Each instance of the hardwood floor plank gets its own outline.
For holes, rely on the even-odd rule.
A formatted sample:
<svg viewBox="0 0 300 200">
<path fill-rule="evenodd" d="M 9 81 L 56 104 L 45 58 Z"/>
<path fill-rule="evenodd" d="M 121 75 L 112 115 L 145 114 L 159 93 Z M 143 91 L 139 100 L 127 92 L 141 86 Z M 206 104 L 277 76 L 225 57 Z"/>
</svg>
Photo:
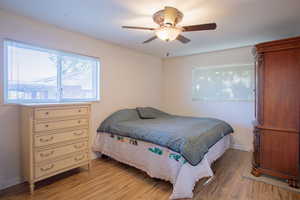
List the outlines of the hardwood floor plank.
<svg viewBox="0 0 300 200">
<path fill-rule="evenodd" d="M 92 161 L 93 166 L 90 173 L 83 169 L 73 170 L 42 181 L 38 183 L 34 195 L 29 195 L 28 184 L 22 184 L 0 191 L 0 199 L 5 200 L 104 200 L 168 200 L 172 190 L 172 185 L 168 182 L 163 181 L 149 177 L 146 173 L 134 168 L 106 158 Z M 208 185 L 203 185 L 207 178 L 199 180 L 194 189 L 194 200 L 295 200 L 300 200 L 300 194 L 279 188 L 275 186 L 242 178 L 243 171 L 251 161 L 251 153 L 237 150 L 228 150 L 222 157 L 213 164 L 213 168 L 215 172 L 215 177 Z"/>
</svg>

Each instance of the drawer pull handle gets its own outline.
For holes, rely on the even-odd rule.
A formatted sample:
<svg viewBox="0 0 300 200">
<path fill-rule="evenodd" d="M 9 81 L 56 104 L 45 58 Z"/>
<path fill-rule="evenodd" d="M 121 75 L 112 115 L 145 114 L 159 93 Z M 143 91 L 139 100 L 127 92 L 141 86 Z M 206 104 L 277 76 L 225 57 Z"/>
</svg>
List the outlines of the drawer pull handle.
<svg viewBox="0 0 300 200">
<path fill-rule="evenodd" d="M 79 161 L 83 160 L 85 156 L 80 156 L 82 157 L 75 157 L 74 159 L 75 161 Z"/>
<path fill-rule="evenodd" d="M 85 144 L 78 145 L 80 144 L 75 144 L 74 147 L 75 149 L 79 149 L 83 147 L 84 145 Z"/>
<path fill-rule="evenodd" d="M 43 157 L 47 157 L 51 155 L 53 155 L 54 151 L 52 150 L 51 152 L 47 153 L 40 153 L 40 156 Z"/>
<path fill-rule="evenodd" d="M 48 142 L 54 139 L 54 137 L 52 135 L 51 137 L 47 139 L 41 138 L 40 137 L 40 142 Z"/>
<path fill-rule="evenodd" d="M 80 113 L 81 111 L 79 108 L 78 112 Z"/>
<path fill-rule="evenodd" d="M 47 171 L 53 168 L 54 166 L 54 164 L 49 165 L 51 166 L 45 168 L 41 167 L 40 170 L 43 171 Z"/>
<path fill-rule="evenodd" d="M 49 112 L 45 112 L 46 115 L 49 115 Z"/>
<path fill-rule="evenodd" d="M 79 125 L 81 122 L 81 120 L 78 120 Z"/>
<path fill-rule="evenodd" d="M 47 128 L 50 126 L 47 124 L 44 126 Z"/>
<path fill-rule="evenodd" d="M 73 136 L 74 135 L 78 136 L 83 134 L 83 132 L 81 131 L 79 132 L 73 132 Z"/>
</svg>

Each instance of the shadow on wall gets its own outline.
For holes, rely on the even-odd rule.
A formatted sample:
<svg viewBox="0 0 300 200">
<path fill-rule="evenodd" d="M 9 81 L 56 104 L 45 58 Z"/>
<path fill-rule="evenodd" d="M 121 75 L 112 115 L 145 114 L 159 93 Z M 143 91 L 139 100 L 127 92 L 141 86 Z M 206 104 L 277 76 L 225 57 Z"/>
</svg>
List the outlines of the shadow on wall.
<svg viewBox="0 0 300 200">
<path fill-rule="evenodd" d="M 20 152 L 21 146 L 19 125 L 20 121 L 20 110 L 19 106 L 13 105 L 0 105 L 0 164 L 1 162 L 0 171 L 0 189 L 8 186 L 13 185 L 21 181 L 20 178 L 22 173 L 20 168 L 21 160 L 21 156 Z"/>
</svg>

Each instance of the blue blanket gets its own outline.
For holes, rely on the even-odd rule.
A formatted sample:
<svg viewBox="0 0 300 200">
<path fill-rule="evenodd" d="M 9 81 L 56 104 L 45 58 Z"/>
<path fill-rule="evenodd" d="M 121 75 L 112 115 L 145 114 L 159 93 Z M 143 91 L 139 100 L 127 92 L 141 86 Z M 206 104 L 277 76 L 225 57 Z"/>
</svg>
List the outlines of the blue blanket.
<svg viewBox="0 0 300 200">
<path fill-rule="evenodd" d="M 226 135 L 233 132 L 233 130 L 231 126 L 225 122 L 217 119 L 209 118 L 201 118 L 177 116 L 168 114 L 155 109 L 153 109 L 153 113 L 155 113 L 156 119 L 140 119 L 135 109 L 124 109 L 126 110 L 121 110 L 113 114 L 104 121 L 98 129 L 98 132 L 106 132 L 149 142 L 166 147 L 180 154 L 193 166 L 197 165 L 203 158 L 208 149 L 216 143 Z"/>
</svg>

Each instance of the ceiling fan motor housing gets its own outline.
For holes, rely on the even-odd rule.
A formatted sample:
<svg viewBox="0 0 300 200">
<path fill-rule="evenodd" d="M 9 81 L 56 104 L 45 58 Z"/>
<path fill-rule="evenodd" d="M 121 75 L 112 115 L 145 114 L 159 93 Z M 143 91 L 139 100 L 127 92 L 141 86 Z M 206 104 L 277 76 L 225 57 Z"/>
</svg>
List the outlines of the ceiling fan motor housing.
<svg viewBox="0 0 300 200">
<path fill-rule="evenodd" d="M 174 26 L 181 21 L 183 17 L 183 13 L 181 12 L 177 9 L 173 7 L 164 7 L 166 8 L 157 12 L 153 15 L 153 21 L 159 25 L 162 26 L 170 25 L 168 26 Z"/>
</svg>

